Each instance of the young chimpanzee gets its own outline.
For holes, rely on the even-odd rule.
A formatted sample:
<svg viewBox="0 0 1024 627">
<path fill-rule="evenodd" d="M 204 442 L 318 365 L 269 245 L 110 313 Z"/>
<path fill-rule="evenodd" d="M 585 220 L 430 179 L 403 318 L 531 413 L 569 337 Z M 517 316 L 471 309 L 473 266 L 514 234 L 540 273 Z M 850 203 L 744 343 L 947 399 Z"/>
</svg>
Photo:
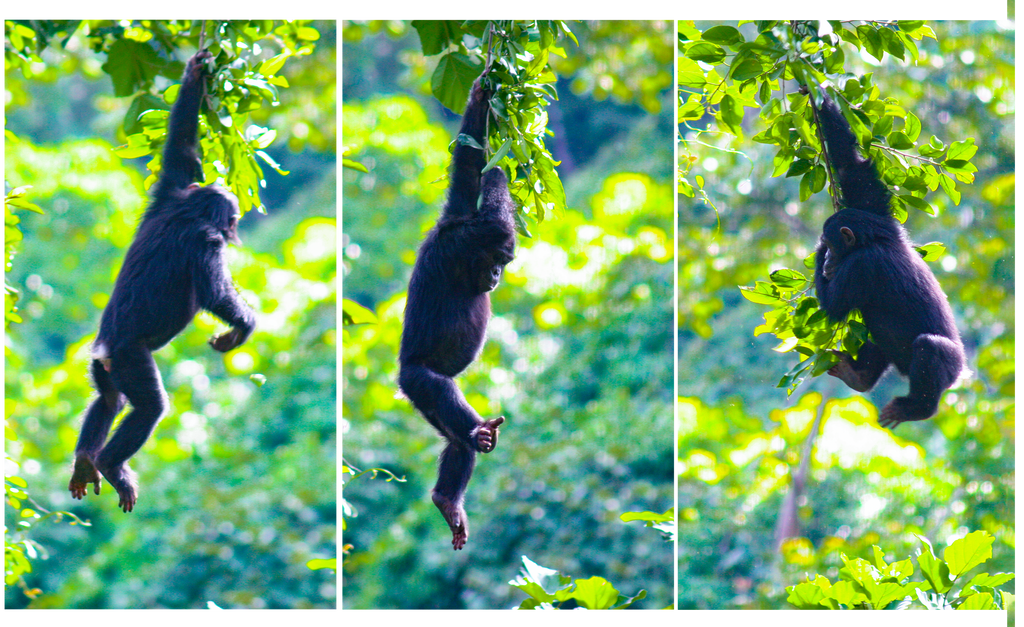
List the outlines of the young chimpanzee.
<svg viewBox="0 0 1024 627">
<path fill-rule="evenodd" d="M 910 380 L 909 395 L 891 400 L 881 411 L 879 424 L 890 429 L 902 422 L 923 420 L 935 415 L 942 392 L 953 384 L 965 367 L 964 349 L 947 299 L 931 270 L 910 243 L 903 227 L 890 213 L 890 192 L 881 180 L 872 162 L 859 154 L 857 141 L 837 105 L 823 94 L 823 103 L 817 110 L 829 160 L 835 173 L 845 208 L 826 219 L 816 255 L 815 285 L 820 305 L 834 321 L 843 320 L 852 309 L 859 309 L 871 336 L 854 359 L 845 353 L 838 353 L 841 361 L 828 372 L 842 380 L 851 388 L 862 393 L 871 389 L 891 363 Z"/>
<path fill-rule="evenodd" d="M 485 331 L 491 312 L 488 292 L 496 288 L 503 269 L 514 258 L 515 246 L 514 207 L 504 172 L 497 166 L 481 176 L 485 161 L 483 150 L 463 143 L 459 139 L 454 150 L 447 203 L 440 218 L 421 245 L 409 284 L 399 359 L 400 364 L 399 385 L 404 394 L 448 442 L 440 457 L 437 483 L 432 492 L 433 501 L 451 528 L 453 549 L 460 550 L 468 539 L 468 523 L 463 500 L 474 466 L 476 453 L 494 450 L 503 416 L 485 421 L 469 405 L 453 379 L 475 359 L 484 344 Z M 481 146 L 487 145 L 486 128 L 490 95 L 477 80 L 473 85 L 460 132 L 474 139 Z"/>
<path fill-rule="evenodd" d="M 166 344 L 187 326 L 201 307 L 231 325 L 231 330 L 210 339 L 210 346 L 223 353 L 243 344 L 255 328 L 255 313 L 238 297 L 225 264 L 224 253 L 228 241 L 239 243 L 236 233 L 239 212 L 235 195 L 214 185 L 203 187 L 193 182 L 203 174 L 197 150 L 198 116 L 205 89 L 205 60 L 211 58 L 209 51 L 200 51 L 188 61 L 177 100 L 171 109 L 161 174 L 123 263 L 102 318 L 93 349 L 91 371 L 99 396 L 88 408 L 76 448 L 76 458 L 69 489 L 73 497 L 82 500 L 91 482 L 99 495 L 102 474 L 118 492 L 120 509 L 131 512 L 137 500 L 137 477 L 126 463 L 147 441 L 169 404 L 151 352 Z M 112 423 L 127 401 L 133 408 L 105 444 Z"/>
</svg>

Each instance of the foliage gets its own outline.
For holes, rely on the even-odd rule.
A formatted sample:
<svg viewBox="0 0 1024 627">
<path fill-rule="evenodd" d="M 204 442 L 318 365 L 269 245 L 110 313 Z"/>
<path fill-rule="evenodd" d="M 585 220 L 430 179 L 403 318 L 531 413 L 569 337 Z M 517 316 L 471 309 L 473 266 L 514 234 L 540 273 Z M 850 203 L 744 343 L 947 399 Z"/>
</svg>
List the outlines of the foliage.
<svg viewBox="0 0 1024 627">
<path fill-rule="evenodd" d="M 1002 610 L 1014 605 L 1014 595 L 997 588 L 1003 584 L 1014 579 L 1013 573 L 978 574 L 961 586 L 959 592 L 953 594 L 953 588 L 967 573 L 990 559 L 994 538 L 983 531 L 975 531 L 953 542 L 944 550 L 942 561 L 936 557 L 928 540 L 920 537 L 921 550 L 916 560 L 924 581 L 909 581 L 915 571 L 910 559 L 887 563 L 883 552 L 877 545 L 872 547 L 873 552 L 871 561 L 860 558 L 851 559 L 842 553 L 844 567 L 839 570 L 839 581 L 833 583 L 821 575 L 809 577 L 806 582 L 787 587 L 789 603 L 799 609 L 907 609 L 916 600 L 927 609 Z"/>
<path fill-rule="evenodd" d="M 823 86 L 838 105 L 886 183 L 899 191 L 893 196 L 893 215 L 903 223 L 909 206 L 933 214 L 937 211 L 924 197 L 940 187 L 958 205 L 961 197 L 955 182 L 972 183 L 977 167 L 970 161 L 977 151 L 973 137 L 947 145 L 935 136 L 918 144 L 922 129 L 920 119 L 892 97 L 883 97 L 872 72 L 856 78 L 845 68 L 846 55 L 863 51 L 881 61 L 886 54 L 916 62 L 920 56 L 915 41 L 936 35 L 921 21 L 875 22 L 794 22 L 758 21 L 756 38 L 748 42 L 735 26 L 717 25 L 701 31 L 689 23 L 680 23 L 679 120 L 695 121 L 711 111 L 719 129 L 741 137 L 745 108 L 756 108 L 765 130 L 753 136 L 754 141 L 775 147 L 772 176 L 800 177 L 799 198 L 803 203 L 832 180 L 808 92 L 786 93 L 789 80 L 806 87 Z M 773 271 L 768 279 L 742 289 L 747 300 L 771 307 L 755 334 L 770 333 L 782 341 L 776 352 L 796 351 L 802 360 L 781 378 L 778 386 L 793 392 L 807 376 L 820 376 L 837 362 L 831 350 L 841 348 L 854 356 L 868 335 L 856 312 L 847 322 L 832 323 L 810 292 L 813 282 L 800 271 L 786 268 Z M 695 194 L 685 179 L 680 183 L 680 192 L 691 197 Z M 813 257 L 804 260 L 804 267 L 813 268 Z M 832 183 L 832 199 L 839 198 Z M 917 155 L 906 152 L 916 147 Z"/>
<path fill-rule="evenodd" d="M 607 580 L 597 576 L 586 579 L 574 579 L 557 571 L 543 567 L 522 556 L 523 566 L 518 577 L 508 584 L 523 591 L 530 598 L 524 599 L 517 609 L 571 609 L 577 607 L 593 610 L 606 609 L 626 609 L 634 602 L 646 597 L 646 590 L 641 590 L 631 598 L 622 594 Z M 543 585 L 549 578 L 553 578 L 556 588 L 549 592 Z"/>
<path fill-rule="evenodd" d="M 377 322 L 376 317 L 373 312 L 354 301 L 347 299 L 343 299 L 343 325 L 368 324 L 373 324 Z"/>
<path fill-rule="evenodd" d="M 517 222 L 520 232 L 529 235 L 524 217 L 530 215 L 539 223 L 566 206 L 564 190 L 555 168 L 557 164 L 542 139 L 547 129 L 546 99 L 558 100 L 554 84 L 556 78 L 549 66 L 549 55 L 566 56 L 566 52 L 555 43 L 561 35 L 577 41 L 566 24 L 560 21 L 508 21 L 412 21 L 419 35 L 424 56 L 440 55 L 431 80 L 432 94 L 451 111 L 462 113 L 473 82 L 485 71 L 484 86 L 493 92 L 491 108 L 494 131 L 488 130 L 488 146 L 484 147 L 488 161 L 485 171 L 500 164 L 505 168 L 512 196 L 518 207 Z M 470 138 L 460 136 L 456 141 L 475 144 Z"/>
<path fill-rule="evenodd" d="M 64 511 L 50 512 L 29 497 L 28 481 L 12 472 L 20 466 L 5 446 L 5 501 L 16 513 L 16 522 L 10 530 L 5 524 L 5 566 L 4 581 L 6 586 L 16 586 L 29 598 L 34 598 L 43 592 L 37 588 L 29 588 L 25 578 L 32 572 L 32 559 L 48 557 L 45 547 L 33 538 L 33 529 L 50 518 L 59 524 L 66 516 L 71 524 L 89 525 L 70 512 Z M 31 185 L 12 189 L 5 197 L 5 330 L 10 329 L 11 324 L 24 322 L 17 312 L 16 305 L 18 290 L 6 282 L 6 278 L 11 272 L 16 251 L 23 240 L 23 234 L 19 228 L 20 220 L 15 210 L 27 210 L 40 214 L 44 213 L 41 208 L 27 200 L 27 192 Z M 17 403 L 15 399 L 5 398 L 5 441 L 17 440 L 17 435 L 6 419 L 15 410 Z M 17 357 L 9 345 L 5 345 L 6 364 L 17 363 Z M 16 141 L 15 134 L 7 130 L 5 138 L 9 141 Z"/>
<path fill-rule="evenodd" d="M 157 181 L 168 113 L 180 86 L 174 83 L 159 96 L 152 93 L 157 76 L 178 82 L 185 64 L 173 54 L 181 48 L 208 49 L 213 53 L 211 86 L 206 99 L 205 126 L 200 126 L 200 145 L 207 180 L 219 179 L 237 196 L 243 216 L 252 206 L 265 213 L 258 191 L 267 184 L 256 156 L 283 175 L 280 166 L 264 151 L 277 137 L 274 131 L 248 123 L 249 113 L 266 105 L 279 105 L 278 89 L 288 87 L 288 80 L 279 74 L 289 57 L 309 55 L 320 35 L 307 21 L 279 23 L 267 20 L 210 22 L 189 20 L 171 21 L 131 21 L 92 20 L 79 22 L 5 21 L 7 41 L 5 58 L 8 68 L 18 67 L 27 78 L 32 76 L 31 64 L 42 61 L 39 55 L 57 34 L 69 37 L 80 27 L 85 44 L 94 52 L 107 55 L 102 70 L 111 77 L 116 97 L 134 97 L 122 123 L 128 140 L 116 153 L 123 158 L 150 156 L 148 186 Z M 264 59 L 263 44 L 281 48 L 278 54 Z"/>
<path fill-rule="evenodd" d="M 341 471 L 343 489 L 346 484 L 365 475 L 369 475 L 369 479 L 376 479 L 379 473 L 386 476 L 385 481 L 389 482 L 393 480 L 399 482 L 405 482 L 407 478 L 397 476 L 389 470 L 382 468 L 371 468 L 364 470 L 360 470 L 350 465 L 343 458 Z M 345 516 L 358 516 L 358 512 L 356 508 L 342 497 L 342 529 L 344 532 L 346 525 L 345 520 Z M 343 547 L 343 553 L 347 553 L 353 548 L 350 544 Z"/>
<path fill-rule="evenodd" d="M 573 29 L 581 34 L 574 53 L 550 58 L 553 70 L 560 75 L 571 76 L 570 88 L 576 92 L 592 93 L 595 100 L 600 102 L 610 98 L 618 102 L 629 103 L 635 102 L 652 114 L 661 113 L 664 102 L 662 97 L 663 91 L 672 87 L 672 75 L 663 70 L 674 63 L 675 51 L 672 40 L 665 37 L 650 37 L 651 32 L 669 32 L 672 26 L 670 21 L 660 22 L 609 20 L 573 22 Z"/>
<path fill-rule="evenodd" d="M 682 608 L 707 607 L 770 608 L 786 597 L 775 581 L 791 581 L 814 569 L 835 580 L 849 560 L 862 557 L 873 563 L 873 545 L 884 539 L 897 553 L 913 551 L 921 536 L 959 534 L 962 526 L 979 525 L 998 539 L 997 565 L 1001 568 L 1013 567 L 1013 456 L 1001 445 L 980 456 L 970 434 L 948 442 L 949 456 L 941 456 L 912 441 L 896 438 L 876 424 L 877 410 L 860 398 L 824 401 L 819 393 L 808 393 L 792 408 L 771 411 L 769 428 L 761 429 L 760 418 L 736 401 L 724 407 L 710 407 L 693 398 L 680 398 L 680 579 L 690 582 L 679 601 Z M 811 454 L 811 472 L 797 511 L 799 532 L 778 544 L 771 529 L 778 530 L 786 496 L 797 489 L 792 482 L 810 426 L 819 410 L 824 412 L 822 431 Z"/>
<path fill-rule="evenodd" d="M 24 236 L 19 228 L 20 218 L 15 211 L 20 209 L 42 214 L 42 209 L 27 200 L 27 193 L 31 186 L 21 186 L 13 189 L 5 195 L 5 314 L 4 321 L 6 330 L 13 323 L 19 323 L 23 321 L 17 313 L 18 290 L 6 281 L 6 276 L 11 270 L 15 253 Z M 8 132 L 6 136 L 8 142 L 14 140 L 14 134 Z M 5 347 L 5 353 L 9 348 Z"/>
<path fill-rule="evenodd" d="M 674 541 L 677 528 L 674 509 L 670 509 L 665 512 L 660 514 L 648 511 L 640 512 L 628 512 L 621 514 L 620 519 L 624 522 L 643 521 L 645 527 L 656 529 L 663 533 L 666 541 Z"/>
</svg>

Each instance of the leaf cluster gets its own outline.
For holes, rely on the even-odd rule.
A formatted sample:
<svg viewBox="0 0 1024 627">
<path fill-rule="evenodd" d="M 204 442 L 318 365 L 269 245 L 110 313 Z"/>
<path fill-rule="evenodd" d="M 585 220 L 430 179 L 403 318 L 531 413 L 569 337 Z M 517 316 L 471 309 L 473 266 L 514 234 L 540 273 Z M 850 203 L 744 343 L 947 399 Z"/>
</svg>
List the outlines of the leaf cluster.
<svg viewBox="0 0 1024 627">
<path fill-rule="evenodd" d="M 622 594 L 606 579 L 596 576 L 586 579 L 574 579 L 555 570 L 538 565 L 527 557 L 522 556 L 523 566 L 518 577 L 508 583 L 524 592 L 529 597 L 520 604 L 518 609 L 560 609 L 564 605 L 589 609 L 625 609 L 633 603 L 646 597 L 646 590 L 641 590 L 631 598 Z M 555 590 L 549 592 L 543 585 L 549 579 L 553 580 Z"/>
<path fill-rule="evenodd" d="M 839 571 L 839 580 L 834 583 L 822 575 L 816 575 L 805 582 L 787 587 L 789 603 L 799 609 L 906 609 L 916 600 L 927 609 L 979 609 L 1000 610 L 1012 605 L 1014 595 L 997 588 L 1015 578 L 1013 573 L 977 574 L 953 594 L 954 585 L 969 571 L 992 558 L 993 537 L 984 531 L 975 531 L 953 542 L 944 550 L 942 560 L 936 557 L 929 540 L 919 537 L 922 547 L 916 561 L 924 581 L 909 581 L 916 571 L 910 558 L 891 563 L 885 561 L 883 551 L 877 546 L 873 546 L 873 557 L 871 561 L 860 558 L 851 559 L 842 554 L 844 565 Z"/>
<path fill-rule="evenodd" d="M 8 66 L 19 66 L 26 73 L 32 63 L 42 63 L 40 52 L 59 37 L 62 48 L 78 30 L 90 50 L 107 56 L 101 69 L 111 78 L 115 96 L 133 98 L 122 123 L 127 142 L 115 151 L 123 158 L 150 157 L 147 187 L 157 181 L 169 110 L 177 95 L 184 64 L 175 54 L 182 49 L 208 49 L 215 57 L 207 62 L 211 75 L 201 117 L 200 144 L 207 181 L 219 178 L 237 196 L 242 214 L 254 207 L 264 213 L 258 190 L 266 185 L 264 175 L 257 158 L 281 174 L 287 174 L 264 150 L 275 140 L 277 132 L 249 124 L 248 114 L 267 105 L 279 105 L 279 89 L 290 86 L 280 73 L 289 58 L 310 54 L 321 34 L 306 21 L 280 22 L 269 20 L 231 21 L 175 20 L 85 20 L 81 21 L 28 21 L 4 23 L 8 41 L 4 54 Z M 175 83 L 156 95 L 158 78 Z M 271 48 L 280 48 L 276 55 L 270 53 Z"/>
<path fill-rule="evenodd" d="M 852 311 L 845 322 L 838 323 L 831 321 L 814 296 L 808 295 L 814 281 L 795 269 L 782 268 L 771 273 L 768 281 L 757 281 L 753 287 L 740 286 L 741 293 L 749 301 L 772 308 L 764 314 L 765 323 L 755 329 L 754 336 L 770 332 L 782 342 L 773 349 L 781 353 L 794 351 L 801 355 L 801 361 L 792 367 L 780 380 L 777 387 L 786 388 L 788 394 L 792 394 L 807 375 L 819 376 L 838 363 L 833 351 L 841 349 L 854 356 L 867 339 L 868 333 L 857 310 Z M 804 262 L 813 260 L 813 255 Z"/>
<path fill-rule="evenodd" d="M 565 209 L 566 203 L 564 189 L 555 168 L 558 164 L 544 144 L 544 135 L 547 131 L 546 99 L 557 100 L 556 76 L 549 66 L 549 55 L 554 54 L 565 58 L 565 51 L 555 43 L 562 35 L 578 43 L 565 22 L 554 20 L 519 21 L 515 20 L 476 21 L 415 21 L 411 24 L 418 31 L 424 55 L 441 55 L 431 78 L 431 92 L 443 105 L 456 112 L 462 112 L 473 83 L 484 71 L 484 87 L 493 92 L 486 150 L 489 160 L 486 169 L 499 166 L 505 169 L 510 182 L 510 192 L 517 205 L 517 226 L 522 234 L 529 235 L 525 218 L 530 215 L 538 224 L 549 217 L 552 211 Z"/>
</svg>

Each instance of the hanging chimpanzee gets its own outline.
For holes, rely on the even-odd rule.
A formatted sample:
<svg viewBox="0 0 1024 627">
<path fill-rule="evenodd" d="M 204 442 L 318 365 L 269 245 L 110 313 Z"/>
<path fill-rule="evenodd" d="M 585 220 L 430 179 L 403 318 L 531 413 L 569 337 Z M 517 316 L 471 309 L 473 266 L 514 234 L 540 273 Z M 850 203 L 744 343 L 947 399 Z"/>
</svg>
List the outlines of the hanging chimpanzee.
<svg viewBox="0 0 1024 627">
<path fill-rule="evenodd" d="M 862 393 L 871 389 L 891 363 L 910 381 L 909 394 L 892 400 L 880 411 L 879 424 L 890 429 L 902 422 L 926 419 L 936 413 L 941 393 L 955 382 L 966 365 L 964 349 L 947 299 L 930 269 L 910 243 L 903 227 L 890 213 L 890 192 L 881 180 L 872 162 L 859 154 L 857 141 L 837 105 L 824 94 L 822 105 L 817 110 L 819 123 L 845 208 L 826 219 L 816 255 L 815 285 L 820 305 L 834 321 L 842 321 L 852 309 L 859 309 L 872 339 L 862 346 L 855 360 L 845 353 L 838 353 L 841 361 L 828 372 L 842 380 L 851 388 Z"/>
<path fill-rule="evenodd" d="M 437 483 L 432 492 L 433 501 L 451 528 L 453 549 L 461 549 L 468 538 L 468 523 L 463 500 L 474 467 L 476 452 L 488 453 L 495 448 L 503 416 L 485 421 L 469 405 L 453 379 L 475 359 L 484 344 L 485 331 L 491 311 L 488 292 L 496 287 L 505 265 L 513 260 L 515 248 L 514 206 L 508 190 L 508 179 L 498 166 L 480 176 L 486 163 L 483 151 L 458 139 L 453 153 L 448 198 L 441 217 L 421 245 L 409 284 L 399 359 L 400 364 L 399 385 L 404 394 L 448 442 L 440 457 Z M 490 93 L 481 86 L 479 78 L 473 85 L 460 133 L 474 139 L 480 147 L 487 144 L 486 130 Z"/>
<path fill-rule="evenodd" d="M 205 89 L 205 60 L 213 56 L 207 51 L 200 51 L 188 61 L 178 96 L 170 114 L 161 175 L 154 188 L 153 199 L 141 219 L 100 322 L 100 328 L 94 344 L 91 370 L 98 395 L 87 411 L 76 448 L 76 458 L 69 489 L 73 497 L 82 500 L 91 482 L 99 495 L 102 474 L 118 492 L 120 509 L 131 512 L 137 500 L 137 477 L 126 463 L 147 441 L 169 404 L 151 352 L 163 346 L 186 327 L 200 308 L 207 310 L 232 326 L 231 330 L 210 339 L 210 346 L 223 353 L 243 344 L 255 328 L 255 313 L 238 297 L 225 264 L 224 254 L 227 242 L 240 243 L 236 234 L 239 211 L 235 195 L 214 185 L 202 187 L 194 182 L 203 175 L 197 150 L 198 116 Z M 112 423 L 127 401 L 133 407 L 106 443 Z"/>
</svg>

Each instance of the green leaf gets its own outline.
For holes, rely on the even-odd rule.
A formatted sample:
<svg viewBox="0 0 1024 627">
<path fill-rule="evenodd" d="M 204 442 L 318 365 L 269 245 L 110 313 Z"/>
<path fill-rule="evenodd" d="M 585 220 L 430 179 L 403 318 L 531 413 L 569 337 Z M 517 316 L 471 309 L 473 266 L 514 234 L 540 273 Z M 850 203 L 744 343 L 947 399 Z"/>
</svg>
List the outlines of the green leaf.
<svg viewBox="0 0 1024 627">
<path fill-rule="evenodd" d="M 461 40 L 462 33 L 461 28 L 461 21 L 453 20 L 413 20 L 412 25 L 419 35 L 422 52 L 427 56 L 438 54 L 447 48 L 452 42 Z"/>
<path fill-rule="evenodd" d="M 466 55 L 453 52 L 442 56 L 431 78 L 431 87 L 432 93 L 441 103 L 452 111 L 461 114 L 465 109 L 467 99 L 471 86 L 482 70 L 482 66 Z"/>
<path fill-rule="evenodd" d="M 734 27 L 726 25 L 719 25 L 707 29 L 702 35 L 703 41 L 726 45 L 732 45 L 741 43 L 745 40 L 739 30 Z"/>
<path fill-rule="evenodd" d="M 512 138 L 508 138 L 496 152 L 481 171 L 482 174 L 490 170 L 507 154 L 512 143 Z"/>
<path fill-rule="evenodd" d="M 620 593 L 606 580 L 597 576 L 586 579 L 575 581 L 576 587 L 569 597 L 577 600 L 580 604 L 588 609 L 608 609 L 615 605 Z"/>
<path fill-rule="evenodd" d="M 983 531 L 975 531 L 960 539 L 955 541 L 943 551 L 943 556 L 948 565 L 950 574 L 954 579 L 986 561 L 992 557 L 992 545 L 994 541 L 994 537 Z"/>
<path fill-rule="evenodd" d="M 707 63 L 714 65 L 720 63 L 725 59 L 726 53 L 721 47 L 713 43 L 699 42 L 688 47 L 685 52 L 685 56 L 690 59 Z"/>
<path fill-rule="evenodd" d="M 952 588 L 952 581 L 949 576 L 950 572 L 949 568 L 946 563 L 938 559 L 934 554 L 933 550 L 929 541 L 922 537 L 918 536 L 919 541 L 922 543 L 922 551 L 917 560 L 919 566 L 922 574 L 932 587 L 938 594 L 943 595 Z"/>
<path fill-rule="evenodd" d="M 377 318 L 373 312 L 352 300 L 343 298 L 343 325 L 370 324 L 377 324 Z"/>
</svg>

